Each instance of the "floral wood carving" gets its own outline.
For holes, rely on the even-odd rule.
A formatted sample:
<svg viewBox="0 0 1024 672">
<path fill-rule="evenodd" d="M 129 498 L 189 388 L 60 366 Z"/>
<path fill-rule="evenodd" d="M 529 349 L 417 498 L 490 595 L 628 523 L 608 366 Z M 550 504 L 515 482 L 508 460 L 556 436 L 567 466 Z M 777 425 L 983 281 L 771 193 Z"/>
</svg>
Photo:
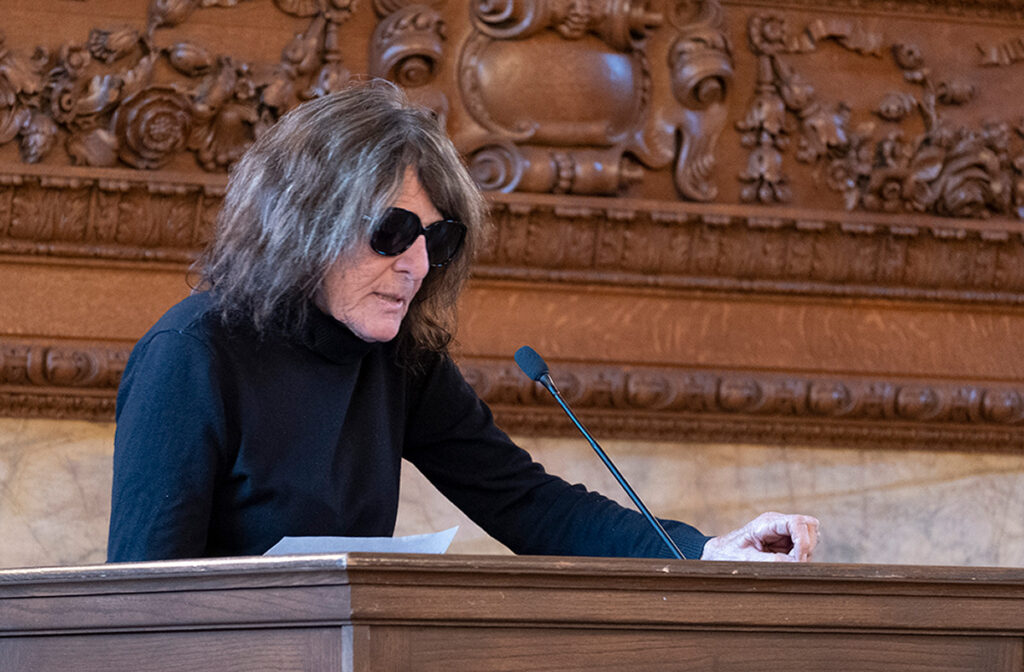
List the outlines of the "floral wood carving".
<svg viewBox="0 0 1024 672">
<path fill-rule="evenodd" d="M 463 132 L 462 140 L 476 176 L 485 187 L 499 190 L 614 195 L 643 178 L 643 169 L 662 170 L 674 166 L 674 183 L 682 198 L 708 202 L 718 194 L 712 180 L 714 146 L 725 123 L 725 98 L 732 75 L 730 47 L 724 35 L 718 0 L 670 3 L 667 15 L 647 9 L 648 0 L 508 0 L 504 3 L 476 2 L 472 9 L 472 32 L 464 44 L 458 68 L 463 103 L 477 128 Z M 0 38 L 0 144 L 18 140 L 24 163 L 40 163 L 62 145 L 74 165 L 107 168 L 126 165 L 141 170 L 164 169 L 187 151 L 206 172 L 225 172 L 262 131 L 298 102 L 338 89 L 353 76 L 342 60 L 340 31 L 355 10 L 354 0 L 274 0 L 279 12 L 309 22 L 282 50 L 278 64 L 248 63 L 195 42 L 175 40 L 176 29 L 207 8 L 235 6 L 238 0 L 150 0 L 143 26 L 93 29 L 85 42 L 38 48 L 29 56 L 5 48 Z M 432 109 L 447 123 L 453 102 L 439 82 L 447 60 L 447 28 L 437 1 L 377 0 L 372 5 L 379 19 L 369 42 L 368 74 L 392 79 L 405 88 L 412 99 Z M 563 96 L 552 105 L 535 106 L 524 94 L 536 86 L 510 87 L 507 75 L 524 48 L 566 62 L 574 80 L 574 92 L 557 82 L 545 92 Z M 585 102 L 568 104 L 569 114 L 535 118 L 537 109 L 560 110 L 571 97 Z M 177 77 L 171 82 L 156 73 L 169 69 Z M 669 36 L 652 37 L 659 28 Z"/>
<path fill-rule="evenodd" d="M 796 160 L 821 170 L 825 185 L 842 194 L 846 209 L 888 213 L 917 212 L 949 217 L 984 218 L 995 215 L 1024 218 L 1024 120 L 986 121 L 975 127 L 953 123 L 942 111 L 943 107 L 968 106 L 977 94 L 974 85 L 955 79 L 940 79 L 925 64 L 925 56 L 915 44 L 897 42 L 884 47 L 882 35 L 867 32 L 855 21 L 812 22 L 803 30 L 795 33 L 779 13 L 758 13 L 748 23 L 748 41 L 758 60 L 757 86 L 746 117 L 736 125 L 744 146 L 751 148 L 747 169 L 740 174 L 742 201 L 766 203 L 790 202 L 793 198 L 782 156 L 794 135 L 797 141 Z M 864 56 L 891 58 L 905 82 L 920 89 L 919 93 L 893 89 L 879 101 L 873 113 L 886 125 L 863 124 L 851 129 L 849 104 L 841 101 L 829 108 L 793 66 L 789 57 L 817 50 L 821 40 L 829 40 Z M 1014 52 L 1008 43 L 983 49 L 982 65 L 1011 64 Z M 904 131 L 917 116 L 925 131 L 912 135 Z"/>
<path fill-rule="evenodd" d="M 506 0 L 500 3 L 476 1 L 472 8 L 473 29 L 460 54 L 458 77 L 463 103 L 479 130 L 460 130 L 455 141 L 468 157 L 474 177 L 487 190 L 614 195 L 643 178 L 643 168 L 661 170 L 675 162 L 675 184 L 680 195 L 689 200 L 711 201 L 717 192 L 711 181 L 714 145 L 725 123 L 724 101 L 732 75 L 730 47 L 721 29 L 721 14 L 717 0 L 699 2 L 692 16 L 683 11 L 691 3 L 669 3 L 669 15 L 649 10 L 646 0 Z M 559 63 L 557 68 L 540 68 L 526 75 L 521 65 L 527 57 L 537 63 Z M 655 34 L 671 31 L 671 43 Z M 682 146 L 676 147 L 677 132 L 682 135 Z"/>
<path fill-rule="evenodd" d="M 554 379 L 568 401 L 604 434 L 662 438 L 694 438 L 693 433 L 670 435 L 667 431 L 711 426 L 735 439 L 767 436 L 769 432 L 780 432 L 770 442 L 801 436 L 819 441 L 846 443 L 905 435 L 922 442 L 949 441 L 951 445 L 1019 448 L 1024 434 L 1024 390 L 1004 385 L 802 377 L 750 372 L 723 372 L 582 364 L 558 364 Z M 115 391 L 132 347 L 128 344 L 106 345 L 66 343 L 57 346 L 27 342 L 0 342 L 0 414 L 37 415 L 112 420 Z M 571 429 L 549 397 L 510 362 L 485 358 L 464 358 L 459 361 L 470 384 L 507 424 L 508 431 L 536 429 L 538 422 L 557 434 Z M 634 423 L 649 425 L 646 432 Z"/>
<path fill-rule="evenodd" d="M 30 56 L 13 51 L 0 34 L 0 144 L 17 140 L 24 163 L 40 163 L 62 143 L 73 165 L 104 167 L 125 165 L 144 170 L 162 169 L 183 151 L 191 152 L 204 171 L 223 172 L 238 159 L 259 133 L 297 103 L 339 88 L 349 81 L 349 71 L 341 62 L 337 29 L 351 17 L 353 0 L 276 0 L 281 12 L 309 19 L 308 27 L 283 48 L 279 63 L 272 67 L 241 62 L 229 55 L 212 53 L 206 47 L 189 41 L 167 42 L 167 31 L 187 21 L 198 9 L 235 7 L 242 0 L 150 0 L 143 28 L 94 28 L 83 43 L 66 43 L 52 50 L 39 45 Z M 170 82 L 158 82 L 156 71 L 165 64 L 178 78 Z"/>
</svg>

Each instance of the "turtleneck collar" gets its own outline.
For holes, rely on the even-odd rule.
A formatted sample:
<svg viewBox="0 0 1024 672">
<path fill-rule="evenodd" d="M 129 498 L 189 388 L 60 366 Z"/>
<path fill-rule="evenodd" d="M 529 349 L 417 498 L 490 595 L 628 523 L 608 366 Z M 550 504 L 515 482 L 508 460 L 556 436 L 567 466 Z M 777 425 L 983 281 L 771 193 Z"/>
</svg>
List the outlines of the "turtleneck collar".
<svg viewBox="0 0 1024 672">
<path fill-rule="evenodd" d="M 303 335 L 303 344 L 315 352 L 335 363 L 349 363 L 360 359 L 373 349 L 381 344 L 366 341 L 358 337 L 345 325 L 312 304 L 308 312 L 308 322 Z"/>
</svg>

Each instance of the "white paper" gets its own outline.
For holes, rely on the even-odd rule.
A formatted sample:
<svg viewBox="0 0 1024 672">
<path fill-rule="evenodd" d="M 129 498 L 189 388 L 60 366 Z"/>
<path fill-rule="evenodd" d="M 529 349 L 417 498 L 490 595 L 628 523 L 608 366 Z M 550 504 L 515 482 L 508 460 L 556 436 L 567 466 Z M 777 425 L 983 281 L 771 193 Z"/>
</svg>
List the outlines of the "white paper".
<svg viewBox="0 0 1024 672">
<path fill-rule="evenodd" d="M 405 553 L 425 553 L 440 554 L 446 551 L 458 530 L 456 526 L 439 532 L 399 537 L 284 537 L 263 555 L 271 555 L 362 552 Z"/>
</svg>

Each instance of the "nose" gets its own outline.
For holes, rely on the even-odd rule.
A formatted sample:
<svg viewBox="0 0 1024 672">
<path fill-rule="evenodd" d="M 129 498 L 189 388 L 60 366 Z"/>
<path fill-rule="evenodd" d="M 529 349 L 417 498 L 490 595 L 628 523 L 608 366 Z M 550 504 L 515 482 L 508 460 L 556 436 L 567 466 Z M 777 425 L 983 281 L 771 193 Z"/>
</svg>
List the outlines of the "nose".
<svg viewBox="0 0 1024 672">
<path fill-rule="evenodd" d="M 407 273 L 417 280 L 421 280 L 426 276 L 430 269 L 425 236 L 419 235 L 411 246 L 404 252 L 396 257 L 394 265 L 395 269 L 401 272 Z"/>
</svg>

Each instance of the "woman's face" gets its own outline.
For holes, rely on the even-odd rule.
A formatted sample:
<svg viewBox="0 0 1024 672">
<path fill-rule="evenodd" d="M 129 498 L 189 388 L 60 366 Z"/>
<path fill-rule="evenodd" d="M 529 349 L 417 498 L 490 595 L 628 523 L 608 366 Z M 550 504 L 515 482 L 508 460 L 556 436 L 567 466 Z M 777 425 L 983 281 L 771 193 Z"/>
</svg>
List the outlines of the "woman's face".
<svg viewBox="0 0 1024 672">
<path fill-rule="evenodd" d="M 390 341 L 396 336 L 412 300 L 429 270 L 425 238 L 420 235 L 408 250 L 397 256 L 382 256 L 373 251 L 368 244 L 356 252 L 353 259 L 336 262 L 326 275 L 323 290 L 317 301 L 320 308 L 344 324 L 361 339 L 372 342 Z M 414 170 L 410 168 L 406 172 L 398 196 L 392 206 L 408 210 L 418 215 L 422 222 L 434 222 L 443 218 L 422 188 Z"/>
</svg>

